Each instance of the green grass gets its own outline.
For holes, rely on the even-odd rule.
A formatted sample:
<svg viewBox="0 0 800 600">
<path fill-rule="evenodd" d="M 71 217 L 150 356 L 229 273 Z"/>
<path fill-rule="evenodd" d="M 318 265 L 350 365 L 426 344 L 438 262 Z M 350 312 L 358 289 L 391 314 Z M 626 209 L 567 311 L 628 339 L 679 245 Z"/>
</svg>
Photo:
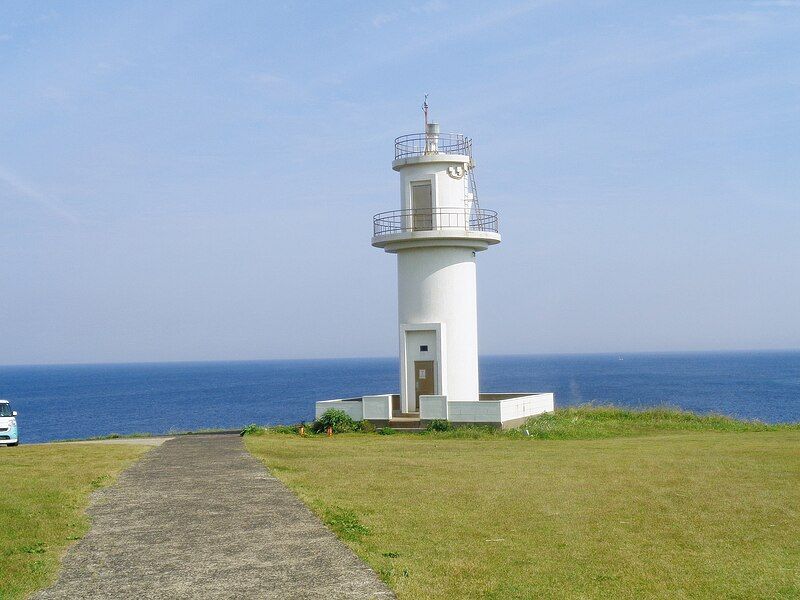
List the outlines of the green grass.
<svg viewBox="0 0 800 600">
<path fill-rule="evenodd" d="M 800 598 L 800 429 L 796 426 L 770 426 L 661 410 L 633 413 L 610 408 L 583 408 L 536 420 L 527 426 L 532 436 L 481 430 L 385 436 L 358 434 L 304 437 L 266 433 L 245 438 L 249 450 L 259 457 L 395 589 L 400 599 L 455 598 Z"/>
<path fill-rule="evenodd" d="M 121 470 L 150 448 L 137 445 L 49 444 L 0 449 L 3 482 L 0 497 L 0 599 L 23 598 L 35 590 L 44 587 L 52 581 L 57 573 L 60 557 L 71 542 L 84 536 L 88 529 L 88 519 L 84 514 L 91 491 L 110 484 Z"/>
<path fill-rule="evenodd" d="M 699 415 L 695 413 L 668 408 L 654 408 L 643 410 L 624 409 L 613 406 L 584 405 L 571 408 L 560 409 L 550 414 L 545 414 L 529 419 L 526 425 L 517 431 L 524 433 L 527 428 L 529 436 L 540 439 L 598 439 L 625 436 L 647 435 L 658 433 L 696 431 L 749 432 L 792 430 L 800 431 L 800 424 L 767 424 L 757 421 L 745 421 L 719 415 Z"/>
</svg>

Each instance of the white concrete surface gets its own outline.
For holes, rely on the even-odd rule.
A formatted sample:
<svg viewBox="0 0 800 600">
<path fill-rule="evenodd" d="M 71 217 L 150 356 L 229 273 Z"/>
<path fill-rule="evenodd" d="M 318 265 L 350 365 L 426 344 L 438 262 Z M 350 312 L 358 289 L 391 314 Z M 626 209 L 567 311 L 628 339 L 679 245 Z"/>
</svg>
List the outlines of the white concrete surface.
<svg viewBox="0 0 800 600">
<path fill-rule="evenodd" d="M 548 412 L 553 412 L 554 408 L 554 393 L 541 393 L 512 398 L 499 401 L 500 407 L 501 422 L 505 422 L 537 415 Z"/>
<path fill-rule="evenodd" d="M 500 401 L 487 402 L 477 401 L 448 401 L 448 410 L 449 420 L 454 423 L 502 423 Z"/>
<path fill-rule="evenodd" d="M 391 419 L 392 413 L 392 396 L 388 394 L 380 395 L 366 396 L 362 397 L 363 419 L 370 420 L 387 420 Z"/>
<path fill-rule="evenodd" d="M 393 168 L 400 173 L 400 209 L 413 210 L 413 189 L 415 185 L 430 183 L 433 214 L 429 230 L 423 229 L 396 234 L 397 239 L 388 244 L 385 236 L 375 236 L 373 244 L 397 254 L 398 282 L 398 322 L 401 362 L 400 385 L 401 409 L 408 413 L 417 409 L 416 400 L 414 362 L 418 360 L 435 360 L 435 395 L 447 396 L 450 401 L 477 402 L 479 388 L 477 322 L 476 252 L 500 241 L 499 235 L 492 232 L 489 237 L 468 228 L 470 210 L 474 199 L 468 185 L 469 173 L 473 166 L 470 156 L 432 153 L 424 156 L 408 157 L 393 163 Z M 440 223 L 436 209 L 448 209 L 447 223 Z M 414 218 L 409 214 L 406 226 L 411 227 Z M 426 353 L 419 351 L 422 345 L 429 347 Z"/>
<path fill-rule="evenodd" d="M 440 395 L 424 395 L 420 397 L 420 420 L 449 420 L 447 397 Z"/>
<path fill-rule="evenodd" d="M 469 423 L 502 424 L 554 411 L 554 393 L 488 393 L 480 395 L 480 401 L 451 400 L 447 395 L 421 395 L 420 400 L 420 420 L 426 421 L 443 419 L 462 424 Z M 385 394 L 353 399 L 339 399 L 316 402 L 316 417 L 318 418 L 327 410 L 333 408 L 344 410 L 355 420 L 363 419 L 380 421 L 391 420 L 391 394 Z"/>
<path fill-rule="evenodd" d="M 533 416 L 554 410 L 554 394 L 550 393 L 528 394 L 481 394 L 481 401 L 450 401 L 447 396 L 422 396 L 420 416 L 421 420 L 447 419 L 455 423 L 504 423 Z"/>
<path fill-rule="evenodd" d="M 405 335 L 410 326 L 423 327 L 440 325 L 441 337 L 438 341 L 437 350 L 440 356 L 437 366 L 438 378 L 434 390 L 435 394 L 446 395 L 452 400 L 477 401 L 479 388 L 478 368 L 477 294 L 475 257 L 471 249 L 460 247 L 439 247 L 435 248 L 412 249 L 398 253 L 398 306 L 401 343 L 405 342 L 405 359 L 401 367 L 401 404 L 408 412 L 414 403 L 414 380 L 413 363 L 419 347 L 417 337 Z"/>
<path fill-rule="evenodd" d="M 318 419 L 329 409 L 335 409 L 342 410 L 348 414 L 353 420 L 360 421 L 364 419 L 362 398 L 351 398 L 349 399 L 338 399 L 319 401 L 315 403 L 315 418 Z"/>
</svg>

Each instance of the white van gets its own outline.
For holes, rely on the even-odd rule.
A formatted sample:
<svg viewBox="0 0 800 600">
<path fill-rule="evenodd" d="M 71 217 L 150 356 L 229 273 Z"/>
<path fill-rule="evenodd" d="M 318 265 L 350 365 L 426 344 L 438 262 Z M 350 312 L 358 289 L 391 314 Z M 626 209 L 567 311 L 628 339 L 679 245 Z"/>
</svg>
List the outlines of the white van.
<svg viewBox="0 0 800 600">
<path fill-rule="evenodd" d="M 17 446 L 19 442 L 18 437 L 18 430 L 16 417 L 18 412 L 12 411 L 9 401 L 0 399 L 0 444 L 4 444 L 8 446 Z"/>
</svg>

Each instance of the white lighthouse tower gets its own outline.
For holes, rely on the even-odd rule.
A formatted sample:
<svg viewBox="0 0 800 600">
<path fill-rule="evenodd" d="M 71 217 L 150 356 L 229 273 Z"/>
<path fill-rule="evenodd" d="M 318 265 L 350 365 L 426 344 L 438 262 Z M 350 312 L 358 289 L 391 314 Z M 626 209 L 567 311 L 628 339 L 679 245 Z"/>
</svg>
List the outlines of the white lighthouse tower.
<svg viewBox="0 0 800 600">
<path fill-rule="evenodd" d="M 400 174 L 400 208 L 374 215 L 372 245 L 397 256 L 398 284 L 398 324 L 400 359 L 400 392 L 369 396 L 320 401 L 315 404 L 317 418 L 330 409 L 342 410 L 356 420 L 368 420 L 378 425 L 411 428 L 425 426 L 426 422 L 442 419 L 458 424 L 478 423 L 499 427 L 520 426 L 530 416 L 554 410 L 553 393 L 480 393 L 479 381 L 476 286 L 476 257 L 478 252 L 500 242 L 497 213 L 479 207 L 475 182 L 471 140 L 462 134 L 441 133 L 437 123 L 428 123 L 426 102 L 425 109 L 425 132 L 397 137 L 392 168 Z"/>
<path fill-rule="evenodd" d="M 375 215 L 372 245 L 397 255 L 400 358 L 400 409 L 402 413 L 420 413 L 420 396 L 444 396 L 449 401 L 478 401 L 479 393 L 476 285 L 476 253 L 500 242 L 497 213 L 479 208 L 475 184 L 471 140 L 462 134 L 441 133 L 437 123 L 427 123 L 427 105 L 425 133 L 400 136 L 395 142 L 395 159 L 391 165 L 400 175 L 400 209 Z"/>
</svg>

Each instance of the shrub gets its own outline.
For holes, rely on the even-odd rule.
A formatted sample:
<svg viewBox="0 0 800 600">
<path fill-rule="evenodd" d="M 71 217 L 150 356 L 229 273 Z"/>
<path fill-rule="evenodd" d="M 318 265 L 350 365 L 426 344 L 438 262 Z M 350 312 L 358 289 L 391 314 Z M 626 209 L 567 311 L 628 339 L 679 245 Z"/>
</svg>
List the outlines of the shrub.
<svg viewBox="0 0 800 600">
<path fill-rule="evenodd" d="M 437 419 L 431 421 L 427 426 L 426 430 L 429 431 L 442 432 L 449 431 L 453 431 L 453 425 L 447 420 L 441 419 Z"/>
<path fill-rule="evenodd" d="M 260 434 L 264 432 L 264 428 L 261 426 L 254 423 L 246 426 L 241 430 L 240 434 L 241 436 L 250 435 L 255 435 Z"/>
<path fill-rule="evenodd" d="M 338 409 L 329 409 L 317 420 L 313 423 L 313 430 L 318 433 L 324 433 L 328 427 L 332 428 L 334 433 L 345 433 L 359 430 L 359 423 L 353 420 L 345 411 Z"/>
<path fill-rule="evenodd" d="M 375 425 L 371 422 L 367 420 L 364 420 L 359 423 L 359 428 L 361 432 L 368 433 L 375 433 L 376 429 Z"/>
<path fill-rule="evenodd" d="M 378 428 L 377 433 L 380 435 L 392 435 L 396 433 L 396 432 L 393 428 L 389 427 L 383 427 L 379 429 Z"/>
</svg>

